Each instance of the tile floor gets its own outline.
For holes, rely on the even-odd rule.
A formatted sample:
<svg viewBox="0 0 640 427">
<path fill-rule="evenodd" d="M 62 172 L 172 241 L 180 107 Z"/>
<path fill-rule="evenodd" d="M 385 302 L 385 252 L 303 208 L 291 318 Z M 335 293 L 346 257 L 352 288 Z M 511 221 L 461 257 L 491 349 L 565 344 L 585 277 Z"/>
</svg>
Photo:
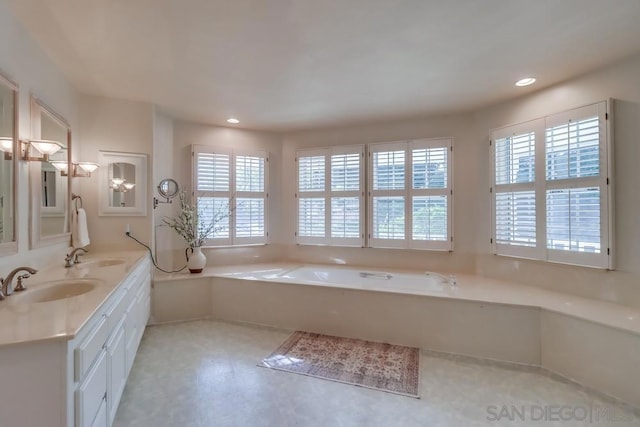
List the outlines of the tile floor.
<svg viewBox="0 0 640 427">
<path fill-rule="evenodd" d="M 259 361 L 269 354 L 289 336 L 289 331 L 203 320 L 147 328 L 117 413 L 114 426 L 156 427 L 165 426 L 385 426 L 566 426 L 640 426 L 640 418 L 627 409 L 586 391 L 575 385 L 524 369 L 517 369 L 467 358 L 426 353 L 422 357 L 422 399 L 417 399 L 255 366 Z"/>
</svg>

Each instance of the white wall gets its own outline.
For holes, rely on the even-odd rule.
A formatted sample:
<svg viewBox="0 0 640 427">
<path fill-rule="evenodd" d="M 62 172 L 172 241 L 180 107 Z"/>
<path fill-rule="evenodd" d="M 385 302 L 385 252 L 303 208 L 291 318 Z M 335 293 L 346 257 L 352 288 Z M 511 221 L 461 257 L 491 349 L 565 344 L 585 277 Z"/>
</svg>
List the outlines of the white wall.
<svg viewBox="0 0 640 427">
<path fill-rule="evenodd" d="M 168 178 L 175 179 L 174 173 L 173 154 L 173 120 L 169 117 L 156 109 L 154 113 L 153 132 L 153 150 L 152 197 L 156 197 L 163 202 L 167 202 L 157 193 L 157 187 L 160 181 Z M 172 204 L 164 203 L 159 203 L 156 209 L 152 211 L 154 233 L 152 247 L 157 258 L 158 265 L 164 269 L 171 269 L 173 266 L 173 231 L 167 227 L 162 225 L 162 218 L 173 215 L 175 206 L 177 206 L 177 199 L 173 199 Z"/>
<path fill-rule="evenodd" d="M 78 95 L 69 82 L 42 51 L 22 26 L 13 16 L 4 1 L 0 1 L 0 70 L 19 85 L 19 138 L 24 139 L 30 137 L 30 94 L 37 96 L 69 122 L 74 132 L 78 126 L 77 107 Z M 29 250 L 29 206 L 28 163 L 19 161 L 16 209 L 18 245 L 18 254 L 0 258 L 0 275 L 6 274 L 10 269 L 19 265 L 41 266 L 55 262 L 62 264 L 68 244 L 60 244 L 36 250 Z M 78 137 L 73 133 L 72 155 L 78 152 Z"/>
<path fill-rule="evenodd" d="M 99 188 L 99 172 L 95 172 L 90 178 L 75 178 L 82 185 L 78 191 L 82 197 L 88 218 L 88 228 L 91 240 L 90 250 L 131 250 L 144 248 L 125 236 L 125 225 L 130 224 L 132 235 L 151 246 L 153 233 L 152 218 L 152 179 L 153 130 L 154 108 L 151 104 L 85 95 L 80 96 L 80 122 L 79 133 L 82 143 L 78 159 L 83 161 L 98 162 L 98 152 L 102 150 L 129 153 L 139 153 L 147 155 L 147 212 L 146 216 L 98 216 L 99 192 L 108 190 Z M 108 165 L 100 165 L 104 168 Z"/>
<path fill-rule="evenodd" d="M 270 227 L 269 232 L 270 244 L 266 246 L 262 245 L 250 246 L 239 248 L 226 248 L 206 249 L 205 253 L 208 258 L 208 265 L 271 261 L 282 257 L 282 247 L 283 239 L 282 228 L 284 212 L 281 205 L 282 199 L 280 187 L 282 170 L 288 168 L 281 162 L 281 135 L 272 133 L 203 125 L 180 121 L 174 121 L 174 130 L 173 168 L 175 177 L 182 188 L 191 193 L 192 188 L 191 169 L 191 144 L 229 147 L 239 149 L 263 150 L 269 152 L 269 186 L 268 215 L 270 219 Z M 180 268 L 184 263 L 184 249 L 187 245 L 175 233 L 173 242 L 175 266 Z"/>
</svg>

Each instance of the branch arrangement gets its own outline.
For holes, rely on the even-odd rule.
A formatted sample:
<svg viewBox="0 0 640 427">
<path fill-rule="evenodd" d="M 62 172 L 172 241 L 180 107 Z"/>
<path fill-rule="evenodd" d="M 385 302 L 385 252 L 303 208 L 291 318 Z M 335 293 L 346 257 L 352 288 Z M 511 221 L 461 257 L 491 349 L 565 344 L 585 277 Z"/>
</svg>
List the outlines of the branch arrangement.
<svg viewBox="0 0 640 427">
<path fill-rule="evenodd" d="M 207 238 L 213 238 L 216 233 L 228 228 L 228 219 L 231 215 L 232 211 L 231 206 L 229 202 L 215 210 L 210 214 L 205 213 L 204 208 L 200 207 L 196 204 L 190 204 L 184 191 L 179 194 L 180 206 L 180 210 L 177 216 L 170 218 L 163 218 L 163 223 L 171 228 L 181 237 L 185 240 L 190 247 L 198 247 L 202 246 Z M 207 222 L 202 218 L 210 218 Z"/>
</svg>

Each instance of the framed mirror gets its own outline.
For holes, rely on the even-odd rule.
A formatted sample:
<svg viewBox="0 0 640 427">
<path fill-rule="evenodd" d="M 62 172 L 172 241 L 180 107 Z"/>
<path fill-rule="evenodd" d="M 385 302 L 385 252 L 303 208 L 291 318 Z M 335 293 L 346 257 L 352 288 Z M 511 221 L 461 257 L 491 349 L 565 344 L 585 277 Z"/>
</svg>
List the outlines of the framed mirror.
<svg viewBox="0 0 640 427">
<path fill-rule="evenodd" d="M 147 158 L 145 154 L 99 151 L 100 170 L 99 195 L 99 216 L 145 216 L 147 212 Z"/>
<path fill-rule="evenodd" d="M 62 148 L 53 154 L 45 156 L 46 160 L 36 161 L 30 161 L 29 166 L 31 201 L 31 247 L 35 248 L 68 241 L 70 237 L 69 202 L 69 177 L 53 166 L 53 162 L 66 162 L 68 167 L 71 145 L 71 128 L 66 120 L 38 98 L 31 96 L 31 140 L 41 140 L 57 142 Z"/>
<path fill-rule="evenodd" d="M 18 99 L 18 85 L 0 73 L 0 256 L 17 253 L 17 225 L 15 208 L 16 204 L 17 156 L 13 154 L 18 152 L 17 147 L 18 111 L 17 107 Z"/>
</svg>

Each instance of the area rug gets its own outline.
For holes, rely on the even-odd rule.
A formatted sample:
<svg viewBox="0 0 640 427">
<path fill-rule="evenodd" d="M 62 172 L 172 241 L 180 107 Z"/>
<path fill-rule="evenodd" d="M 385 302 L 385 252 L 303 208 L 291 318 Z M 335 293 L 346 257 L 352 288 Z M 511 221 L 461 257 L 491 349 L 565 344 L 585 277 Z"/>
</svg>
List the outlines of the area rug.
<svg viewBox="0 0 640 427">
<path fill-rule="evenodd" d="M 360 386 L 402 395 L 419 398 L 420 370 L 420 350 L 415 348 L 319 334 L 296 331 L 277 349 L 260 363 L 260 366 Z"/>
</svg>

